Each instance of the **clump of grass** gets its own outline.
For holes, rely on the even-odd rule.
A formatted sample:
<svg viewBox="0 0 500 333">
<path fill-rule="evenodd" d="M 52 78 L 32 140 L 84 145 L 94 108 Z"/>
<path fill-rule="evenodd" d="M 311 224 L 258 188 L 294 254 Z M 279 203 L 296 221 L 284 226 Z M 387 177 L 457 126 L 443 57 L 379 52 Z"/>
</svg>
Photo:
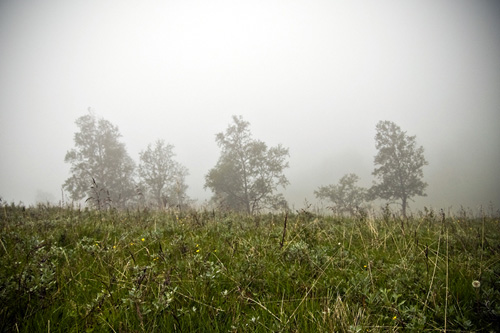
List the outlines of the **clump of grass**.
<svg viewBox="0 0 500 333">
<path fill-rule="evenodd" d="M 307 213 L 247 216 L 224 212 L 95 211 L 55 207 L 26 207 L 4 206 L 0 222 L 0 259 L 4 268 L 0 271 L 0 330 L 5 331 L 193 331 L 360 331 L 489 330 L 500 326 L 500 223 L 498 218 L 451 217 L 437 216 L 431 211 L 403 222 L 387 210 L 380 219 L 364 215 L 352 218 L 327 217 Z"/>
</svg>

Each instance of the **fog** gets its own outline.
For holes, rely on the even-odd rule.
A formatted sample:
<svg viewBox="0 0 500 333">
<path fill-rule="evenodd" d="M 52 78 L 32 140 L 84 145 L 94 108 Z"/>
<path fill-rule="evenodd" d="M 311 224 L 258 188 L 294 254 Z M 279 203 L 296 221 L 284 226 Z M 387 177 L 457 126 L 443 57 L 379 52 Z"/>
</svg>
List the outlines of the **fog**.
<svg viewBox="0 0 500 333">
<path fill-rule="evenodd" d="M 424 179 L 428 184 L 427 195 L 409 204 L 412 211 L 427 206 L 438 208 L 500 206 L 500 7 L 497 1 L 268 1 L 97 1 L 28 1 L 7 0 L 0 2 L 0 194 L 3 200 L 31 204 L 43 197 L 56 202 L 61 199 L 61 186 L 70 173 L 63 156 L 74 146 L 75 120 L 86 113 L 89 107 L 99 116 L 118 126 L 129 155 L 137 162 L 139 152 L 159 138 L 175 146 L 176 160 L 189 168 L 188 193 L 199 205 L 212 195 L 203 188 L 206 173 L 214 166 L 219 156 L 214 134 L 224 131 L 231 122 L 231 115 L 241 115 L 250 122 L 253 136 L 272 146 L 280 143 L 290 149 L 290 168 L 285 172 L 291 184 L 282 192 L 295 208 L 303 207 L 305 199 L 315 204 L 314 192 L 319 186 L 335 183 L 345 174 L 353 172 L 361 177 L 360 185 L 369 187 L 372 183 L 375 125 L 380 119 L 393 121 L 423 146 L 429 165 L 424 168 Z"/>
</svg>

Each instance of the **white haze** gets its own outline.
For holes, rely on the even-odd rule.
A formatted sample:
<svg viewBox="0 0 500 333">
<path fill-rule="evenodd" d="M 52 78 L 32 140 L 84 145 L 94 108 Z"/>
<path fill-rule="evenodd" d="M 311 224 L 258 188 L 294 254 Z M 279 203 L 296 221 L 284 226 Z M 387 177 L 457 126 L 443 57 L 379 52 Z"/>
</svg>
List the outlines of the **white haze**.
<svg viewBox="0 0 500 333">
<path fill-rule="evenodd" d="M 64 163 L 64 154 L 74 146 L 75 120 L 89 109 L 118 126 L 130 156 L 137 161 L 139 152 L 159 138 L 175 146 L 176 159 L 190 170 L 188 194 L 200 204 L 212 194 L 203 189 L 205 173 L 216 164 L 219 154 L 214 135 L 225 130 L 234 114 L 250 122 L 253 135 L 271 145 L 282 144 L 290 149 L 290 168 L 285 172 L 291 183 L 283 193 L 297 209 L 307 200 L 316 203 L 313 192 L 320 186 L 335 183 L 345 174 L 353 172 L 361 176 L 361 185 L 370 186 L 372 182 L 375 126 L 379 120 L 392 120 L 423 145 L 429 165 L 424 170 L 428 196 L 411 204 L 413 210 L 428 206 L 439 208 L 500 204 L 500 5 L 495 1 L 320 1 L 314 0 L 252 1 L 111 1 L 93 0 L 30 1 L 4 0 L 0 4 L 0 196 L 7 201 L 34 203 L 37 197 L 44 196 L 56 201 L 61 197 L 61 186 L 69 174 L 69 165 Z"/>
</svg>

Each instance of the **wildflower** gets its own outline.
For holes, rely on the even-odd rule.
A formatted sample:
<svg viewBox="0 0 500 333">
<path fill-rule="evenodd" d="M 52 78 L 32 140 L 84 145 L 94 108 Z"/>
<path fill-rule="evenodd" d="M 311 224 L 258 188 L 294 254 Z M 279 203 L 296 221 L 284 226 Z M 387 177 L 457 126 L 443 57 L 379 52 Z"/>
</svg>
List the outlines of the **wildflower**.
<svg viewBox="0 0 500 333">
<path fill-rule="evenodd" d="M 367 265 L 364 265 L 364 268 L 367 268 Z"/>
<path fill-rule="evenodd" d="M 113 249 L 116 249 L 116 245 L 113 245 Z"/>
<path fill-rule="evenodd" d="M 144 242 L 145 240 L 145 238 L 141 238 L 141 241 Z"/>
<path fill-rule="evenodd" d="M 481 284 L 480 285 L 480 281 L 476 280 L 475 279 L 472 283 L 472 286 L 475 288 L 479 288 Z"/>
<path fill-rule="evenodd" d="M 391 319 L 396 320 L 397 318 L 397 316 L 395 316 Z"/>
<path fill-rule="evenodd" d="M 200 251 L 200 249 L 198 249 L 197 248 L 196 253 L 199 253 Z"/>
<path fill-rule="evenodd" d="M 129 244 L 132 246 L 135 244 L 132 242 Z"/>
</svg>

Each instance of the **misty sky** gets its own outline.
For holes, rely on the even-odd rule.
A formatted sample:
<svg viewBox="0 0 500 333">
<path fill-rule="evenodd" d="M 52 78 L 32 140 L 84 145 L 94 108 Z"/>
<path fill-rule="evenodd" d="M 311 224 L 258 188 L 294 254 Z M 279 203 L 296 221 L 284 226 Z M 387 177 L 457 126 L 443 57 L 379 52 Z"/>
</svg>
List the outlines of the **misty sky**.
<svg viewBox="0 0 500 333">
<path fill-rule="evenodd" d="M 74 147 L 75 119 L 86 114 L 89 107 L 98 115 L 118 126 L 130 156 L 138 162 L 138 153 L 159 138 L 174 145 L 177 160 L 189 169 L 188 194 L 200 204 L 212 194 L 203 188 L 205 175 L 220 157 L 214 134 L 224 131 L 231 121 L 231 115 L 241 115 L 250 122 L 253 135 L 271 145 L 282 144 L 290 149 L 290 168 L 286 171 L 290 184 L 283 193 L 299 209 L 306 198 L 314 203 L 314 190 L 320 186 L 335 183 L 345 174 L 355 172 L 361 177 L 361 186 L 372 184 L 375 126 L 379 120 L 392 120 L 411 135 L 416 135 L 418 144 L 424 146 L 429 166 L 424 168 L 424 178 L 429 184 L 428 195 L 410 206 L 415 209 L 424 205 L 439 208 L 500 204 L 500 4 L 496 1 L 318 1 L 314 0 L 188 1 L 113 1 L 91 0 L 32 1 L 2 0 L 0 5 L 0 196 L 7 201 L 34 203 L 37 191 L 51 193 L 59 201 L 61 185 L 69 175 L 69 165 L 63 162 L 66 152 Z"/>
</svg>

